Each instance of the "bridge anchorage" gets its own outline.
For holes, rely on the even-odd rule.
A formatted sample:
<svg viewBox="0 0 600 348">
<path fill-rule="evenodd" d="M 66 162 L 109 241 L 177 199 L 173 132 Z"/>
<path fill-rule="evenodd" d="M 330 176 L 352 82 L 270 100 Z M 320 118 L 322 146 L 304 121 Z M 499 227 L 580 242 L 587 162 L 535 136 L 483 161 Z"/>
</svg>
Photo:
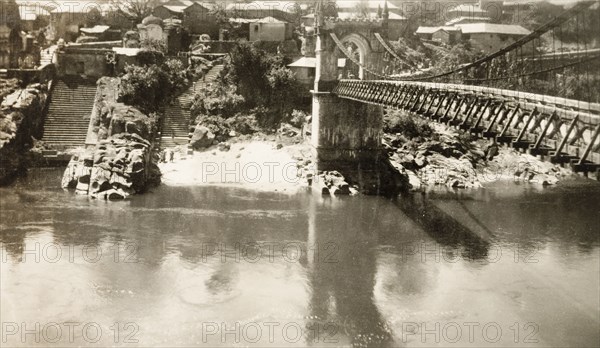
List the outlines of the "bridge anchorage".
<svg viewBox="0 0 600 348">
<path fill-rule="evenodd" d="M 566 35 L 568 28 L 576 28 L 577 33 L 593 30 L 600 33 L 600 22 L 585 18 L 600 13 L 598 1 L 585 1 L 579 3 L 518 41 L 477 61 L 437 75 L 405 77 L 390 76 L 385 73 L 386 58 L 393 57 L 399 66 L 412 67 L 411 63 L 392 51 L 386 41 L 386 20 L 341 20 L 316 16 L 317 36 L 317 66 L 313 96 L 313 145 L 316 150 L 318 168 L 324 170 L 331 168 L 342 169 L 362 187 L 369 187 L 394 177 L 381 171 L 386 165 L 386 158 L 381 149 L 383 108 L 404 110 L 463 130 L 484 138 L 495 138 L 497 142 L 543 157 L 553 162 L 571 166 L 576 171 L 600 179 L 600 49 L 587 45 L 595 42 L 584 35 L 575 35 L 578 50 L 567 54 L 552 41 L 553 52 L 542 52 L 541 43 Z M 336 60 L 340 55 L 345 56 L 359 68 L 358 76 L 338 80 Z M 347 47 L 357 47 L 358 52 Z"/>
</svg>

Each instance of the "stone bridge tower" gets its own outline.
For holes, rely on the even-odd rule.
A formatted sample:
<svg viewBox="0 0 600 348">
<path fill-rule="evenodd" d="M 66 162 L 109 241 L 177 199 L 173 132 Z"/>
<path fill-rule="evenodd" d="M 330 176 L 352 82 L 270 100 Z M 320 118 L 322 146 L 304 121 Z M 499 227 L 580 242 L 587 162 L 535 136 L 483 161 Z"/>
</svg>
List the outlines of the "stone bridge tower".
<svg viewBox="0 0 600 348">
<path fill-rule="evenodd" d="M 332 34 L 342 43 L 353 43 L 358 49 L 361 68 L 359 74 L 361 79 L 375 79 L 369 71 L 377 72 L 382 70 L 385 49 L 376 39 L 373 33 L 380 33 L 386 38 L 386 19 L 363 19 L 341 20 L 337 18 L 324 18 L 322 10 L 322 1 L 318 2 L 315 12 L 315 29 L 317 37 L 316 46 L 316 68 L 313 95 L 312 120 L 312 144 L 316 152 L 318 170 L 338 170 L 367 191 L 371 191 L 372 181 L 380 182 L 381 161 L 386 157 L 382 152 L 383 107 L 340 98 L 332 92 L 338 81 L 339 74 L 338 65 L 338 58 L 346 58 Z M 346 64 L 356 64 L 348 60 Z"/>
</svg>

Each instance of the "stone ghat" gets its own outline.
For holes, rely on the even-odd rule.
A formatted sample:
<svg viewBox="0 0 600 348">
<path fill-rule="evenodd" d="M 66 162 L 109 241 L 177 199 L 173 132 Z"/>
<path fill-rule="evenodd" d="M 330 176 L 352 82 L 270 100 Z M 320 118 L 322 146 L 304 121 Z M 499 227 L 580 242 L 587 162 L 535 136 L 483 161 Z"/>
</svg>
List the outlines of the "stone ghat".
<svg viewBox="0 0 600 348">
<path fill-rule="evenodd" d="M 106 140 L 100 141 L 94 149 L 83 150 L 80 154 L 71 160 L 63 176 L 62 188 L 75 189 L 77 194 L 88 195 L 94 198 L 109 200 L 125 199 L 132 194 L 143 192 L 154 179 L 158 170 L 152 158 L 152 147 L 150 142 L 135 134 L 123 133 L 112 136 Z"/>
</svg>

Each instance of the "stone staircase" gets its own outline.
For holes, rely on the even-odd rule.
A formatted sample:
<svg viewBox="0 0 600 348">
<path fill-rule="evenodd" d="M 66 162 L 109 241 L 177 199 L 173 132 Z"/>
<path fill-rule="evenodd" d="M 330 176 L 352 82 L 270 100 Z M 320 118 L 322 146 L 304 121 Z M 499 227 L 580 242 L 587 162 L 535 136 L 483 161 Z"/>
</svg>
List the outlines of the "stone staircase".
<svg viewBox="0 0 600 348">
<path fill-rule="evenodd" d="M 194 95 L 201 87 L 214 81 L 223 69 L 223 65 L 215 65 L 209 71 L 204 79 L 195 82 L 185 91 L 170 105 L 166 109 L 162 128 L 160 144 L 162 148 L 174 147 L 188 144 L 192 133 L 190 122 L 190 110 Z"/>
<path fill-rule="evenodd" d="M 40 66 L 45 66 L 52 63 L 55 51 L 56 51 L 57 47 L 58 46 L 54 45 L 40 51 Z"/>
<path fill-rule="evenodd" d="M 50 101 L 44 125 L 44 134 L 41 140 L 53 148 L 59 150 L 63 150 L 80 146 L 84 146 L 96 93 L 96 86 L 95 81 L 85 79 L 78 77 L 63 77 L 55 82 L 51 92 Z"/>
<path fill-rule="evenodd" d="M 208 72 L 203 80 L 198 82 L 204 82 L 202 83 L 206 84 L 214 82 L 224 68 L 224 64 L 219 64 L 221 65 L 216 65 L 211 68 Z"/>
</svg>

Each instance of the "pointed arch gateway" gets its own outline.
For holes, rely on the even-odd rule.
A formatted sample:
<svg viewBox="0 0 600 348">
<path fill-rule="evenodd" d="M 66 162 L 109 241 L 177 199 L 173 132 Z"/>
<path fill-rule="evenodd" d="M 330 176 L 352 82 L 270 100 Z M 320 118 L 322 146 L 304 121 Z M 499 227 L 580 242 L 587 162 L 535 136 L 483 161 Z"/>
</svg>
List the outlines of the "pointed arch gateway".
<svg viewBox="0 0 600 348">
<path fill-rule="evenodd" d="M 360 64 L 359 66 L 352 62 L 348 63 L 354 66 L 353 68 L 358 68 L 358 79 L 364 80 L 366 76 L 365 67 L 371 66 L 368 61 L 368 57 L 371 57 L 372 51 L 371 47 L 368 40 L 363 36 L 359 34 L 355 33 L 350 33 L 345 35 L 340 38 L 341 43 L 347 48 L 351 46 L 354 50 L 350 51 L 346 50 L 348 55 L 352 55 L 356 54 L 357 59 Z M 347 55 L 340 51 L 340 47 L 336 47 L 335 53 L 338 58 L 346 58 Z"/>
</svg>

